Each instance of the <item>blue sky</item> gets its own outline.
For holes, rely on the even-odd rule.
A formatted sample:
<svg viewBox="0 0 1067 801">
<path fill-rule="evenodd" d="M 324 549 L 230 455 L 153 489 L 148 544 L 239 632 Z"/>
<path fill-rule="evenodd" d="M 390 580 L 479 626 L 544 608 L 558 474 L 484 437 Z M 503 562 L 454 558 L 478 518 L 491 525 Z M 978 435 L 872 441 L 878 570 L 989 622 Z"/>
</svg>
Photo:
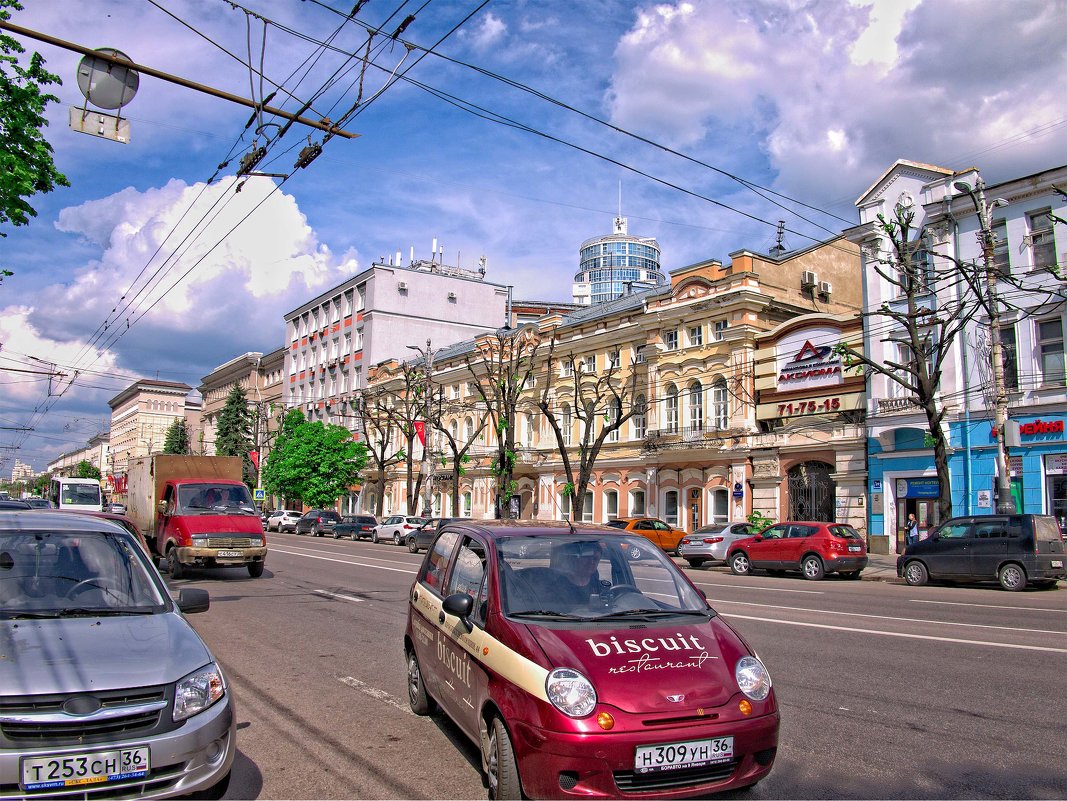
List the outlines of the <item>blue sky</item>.
<svg viewBox="0 0 1067 801">
<path fill-rule="evenodd" d="M 131 121 L 131 142 L 123 146 L 69 130 L 67 107 L 84 104 L 74 75 L 81 55 L 21 37 L 63 79 L 46 134 L 72 186 L 31 200 L 40 216 L 0 241 L 4 266 L 16 272 L 0 286 L 0 426 L 34 426 L 32 434 L 0 430 L 0 472 L 8 472 L 15 457 L 41 470 L 55 454 L 78 447 L 108 424 L 107 401 L 138 375 L 197 384 L 216 366 L 248 350 L 269 351 L 282 344 L 284 313 L 384 256 L 427 258 L 436 238 L 447 263 L 473 268 L 486 256 L 489 280 L 514 286 L 516 298 L 568 300 L 581 241 L 610 232 L 620 195 L 631 233 L 658 239 L 667 271 L 743 248 L 767 250 L 779 219 L 787 221 L 786 246 L 798 249 L 855 221 L 854 200 L 898 157 L 958 169 L 977 166 L 990 183 L 1064 164 L 1067 123 L 1067 3 L 1062 0 L 723 0 L 692 2 L 445 0 L 370 0 L 346 23 L 355 0 L 249 0 L 236 9 L 224 0 L 27 0 L 11 22 L 86 46 L 120 48 L 135 62 L 248 98 L 284 87 L 270 104 L 292 111 L 315 96 L 307 116 L 338 118 L 363 94 L 345 128 L 360 138 L 332 138 L 308 169 L 292 171 L 297 151 L 323 134 L 297 124 L 271 146 L 261 170 L 292 175 L 288 180 L 252 178 L 235 193 L 240 155 L 278 133 L 270 118 L 257 136 L 248 109 L 146 76 L 123 115 Z M 38 369 L 49 360 L 67 377 L 53 382 L 12 370 Z M 781 193 L 775 206 L 726 174 Z M 384 31 L 371 42 L 371 64 L 362 69 L 368 27 Z M 416 16 L 395 42 L 389 36 L 409 13 Z M 543 96 L 476 71 L 473 66 L 506 78 Z"/>
</svg>

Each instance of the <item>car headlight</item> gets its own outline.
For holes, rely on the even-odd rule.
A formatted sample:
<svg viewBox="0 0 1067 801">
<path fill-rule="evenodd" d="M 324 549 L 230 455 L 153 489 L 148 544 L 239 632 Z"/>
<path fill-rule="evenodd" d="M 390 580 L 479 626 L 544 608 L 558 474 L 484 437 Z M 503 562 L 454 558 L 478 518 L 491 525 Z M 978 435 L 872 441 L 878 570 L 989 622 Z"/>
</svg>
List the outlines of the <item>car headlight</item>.
<svg viewBox="0 0 1067 801">
<path fill-rule="evenodd" d="M 575 670 L 567 668 L 557 668 L 550 672 L 546 680 L 546 692 L 551 703 L 559 710 L 568 716 L 577 718 L 589 715 L 595 707 L 597 700 L 595 689 L 585 676 Z"/>
<path fill-rule="evenodd" d="M 262 547 L 264 543 L 263 536 L 254 536 L 250 538 L 250 547 Z"/>
<path fill-rule="evenodd" d="M 192 547 L 207 547 L 208 542 L 208 538 L 202 537 L 191 537 Z"/>
<path fill-rule="evenodd" d="M 740 690 L 749 698 L 753 700 L 764 700 L 769 695 L 772 685 L 771 678 L 766 668 L 759 659 L 753 656 L 746 656 L 739 660 L 735 668 L 735 677 Z"/>
<path fill-rule="evenodd" d="M 225 682 L 221 671 L 215 663 L 210 663 L 177 682 L 173 712 L 173 721 L 178 722 L 184 720 L 209 708 L 225 694 Z"/>
</svg>

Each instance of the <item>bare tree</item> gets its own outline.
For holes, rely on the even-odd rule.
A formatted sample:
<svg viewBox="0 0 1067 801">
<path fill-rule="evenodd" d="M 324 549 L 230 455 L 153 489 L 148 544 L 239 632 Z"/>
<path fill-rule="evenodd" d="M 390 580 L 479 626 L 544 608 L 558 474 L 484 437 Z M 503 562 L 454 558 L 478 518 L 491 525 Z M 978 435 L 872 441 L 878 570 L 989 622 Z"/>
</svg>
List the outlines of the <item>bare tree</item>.
<svg viewBox="0 0 1067 801">
<path fill-rule="evenodd" d="M 468 405 L 455 400 L 445 400 L 443 388 L 438 388 L 431 399 L 428 423 L 440 432 L 448 448 L 452 460 L 451 494 L 452 502 L 451 507 L 456 513 L 460 509 L 459 502 L 460 480 L 465 472 L 464 466 L 469 460 L 467 453 L 486 426 L 489 412 L 484 408 L 473 409 Z M 478 421 L 468 429 L 460 424 L 459 419 L 465 411 L 471 411 Z M 449 421 L 455 426 L 455 432 L 450 428 Z"/>
<path fill-rule="evenodd" d="M 423 395 L 427 391 L 425 369 L 421 363 L 409 362 L 399 365 L 394 371 L 401 383 L 391 391 L 391 402 L 384 406 L 387 416 L 403 438 L 404 446 L 403 450 L 405 466 L 406 498 L 407 515 L 416 515 L 423 482 L 429 478 L 420 470 L 416 475 L 414 453 L 414 442 L 418 435 L 416 423 L 421 419 L 424 412 Z M 430 448 L 429 431 L 424 427 L 424 448 Z"/>
<path fill-rule="evenodd" d="M 515 425 L 518 408 L 524 404 L 524 389 L 532 383 L 535 356 L 541 343 L 540 336 L 535 326 L 525 326 L 518 329 L 502 329 L 475 339 L 475 355 L 464 355 L 464 362 L 473 380 L 472 385 L 485 405 L 489 421 L 497 436 L 497 454 L 491 468 L 495 478 L 495 513 L 497 518 L 505 516 L 510 499 L 517 487 L 514 477 L 516 460 L 515 443 Z"/>
<path fill-rule="evenodd" d="M 376 474 L 374 482 L 376 493 L 374 514 L 378 517 L 383 515 L 386 483 L 388 470 L 403 461 L 406 457 L 405 450 L 394 445 L 394 434 L 397 433 L 389 407 L 392 400 L 392 394 L 379 388 L 364 389 L 359 395 L 353 407 L 354 415 L 360 422 L 367 441 L 368 453 L 368 464 Z"/>
<path fill-rule="evenodd" d="M 559 359 L 566 369 L 557 372 L 554 357 L 557 341 L 554 335 L 550 341 L 546 364 L 546 378 L 537 404 L 553 431 L 567 481 L 565 492 L 571 496 L 572 518 L 581 519 L 585 496 L 595 463 L 605 443 L 633 416 L 645 410 L 634 403 L 638 375 L 635 361 L 631 361 L 628 372 L 622 373 L 618 351 L 610 355 L 605 369 L 599 373 L 586 369 L 584 360 L 576 360 L 572 353 Z M 571 454 L 575 447 L 570 441 L 572 421 L 569 414 L 563 412 L 560 403 L 561 395 L 573 402 L 573 418 L 579 422 L 580 435 L 576 450 L 577 466 Z M 563 372 L 568 378 L 567 386 L 555 389 L 554 381 L 558 372 Z"/>
</svg>

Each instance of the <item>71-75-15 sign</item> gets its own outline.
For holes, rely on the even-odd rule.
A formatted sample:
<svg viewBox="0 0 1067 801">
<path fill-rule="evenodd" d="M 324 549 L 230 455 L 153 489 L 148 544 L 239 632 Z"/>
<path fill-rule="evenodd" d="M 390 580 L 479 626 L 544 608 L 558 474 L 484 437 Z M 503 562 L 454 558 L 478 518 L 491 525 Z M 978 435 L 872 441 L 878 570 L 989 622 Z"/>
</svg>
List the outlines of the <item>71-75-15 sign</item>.
<svg viewBox="0 0 1067 801">
<path fill-rule="evenodd" d="M 841 410 L 841 397 L 828 397 L 808 400 L 801 400 L 777 404 L 778 416 L 784 417 L 808 414 L 814 414 L 834 412 Z"/>
</svg>

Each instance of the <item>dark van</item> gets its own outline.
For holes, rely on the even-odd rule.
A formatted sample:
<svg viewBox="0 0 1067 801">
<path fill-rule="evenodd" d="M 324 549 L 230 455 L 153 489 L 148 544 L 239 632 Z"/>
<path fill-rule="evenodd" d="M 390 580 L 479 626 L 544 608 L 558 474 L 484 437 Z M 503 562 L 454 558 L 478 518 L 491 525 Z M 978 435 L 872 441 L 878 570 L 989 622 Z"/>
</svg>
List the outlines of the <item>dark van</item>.
<svg viewBox="0 0 1067 801">
<path fill-rule="evenodd" d="M 973 581 L 998 581 L 1005 590 L 1018 591 L 1030 585 L 1049 588 L 1055 587 L 1057 580 L 1067 580 L 1064 558 L 1064 544 L 1056 519 L 1051 516 L 1028 514 L 1000 515 L 995 514 L 951 518 L 930 533 L 928 538 L 907 546 L 897 560 L 897 574 L 913 587 L 923 585 L 930 579 Z"/>
</svg>

